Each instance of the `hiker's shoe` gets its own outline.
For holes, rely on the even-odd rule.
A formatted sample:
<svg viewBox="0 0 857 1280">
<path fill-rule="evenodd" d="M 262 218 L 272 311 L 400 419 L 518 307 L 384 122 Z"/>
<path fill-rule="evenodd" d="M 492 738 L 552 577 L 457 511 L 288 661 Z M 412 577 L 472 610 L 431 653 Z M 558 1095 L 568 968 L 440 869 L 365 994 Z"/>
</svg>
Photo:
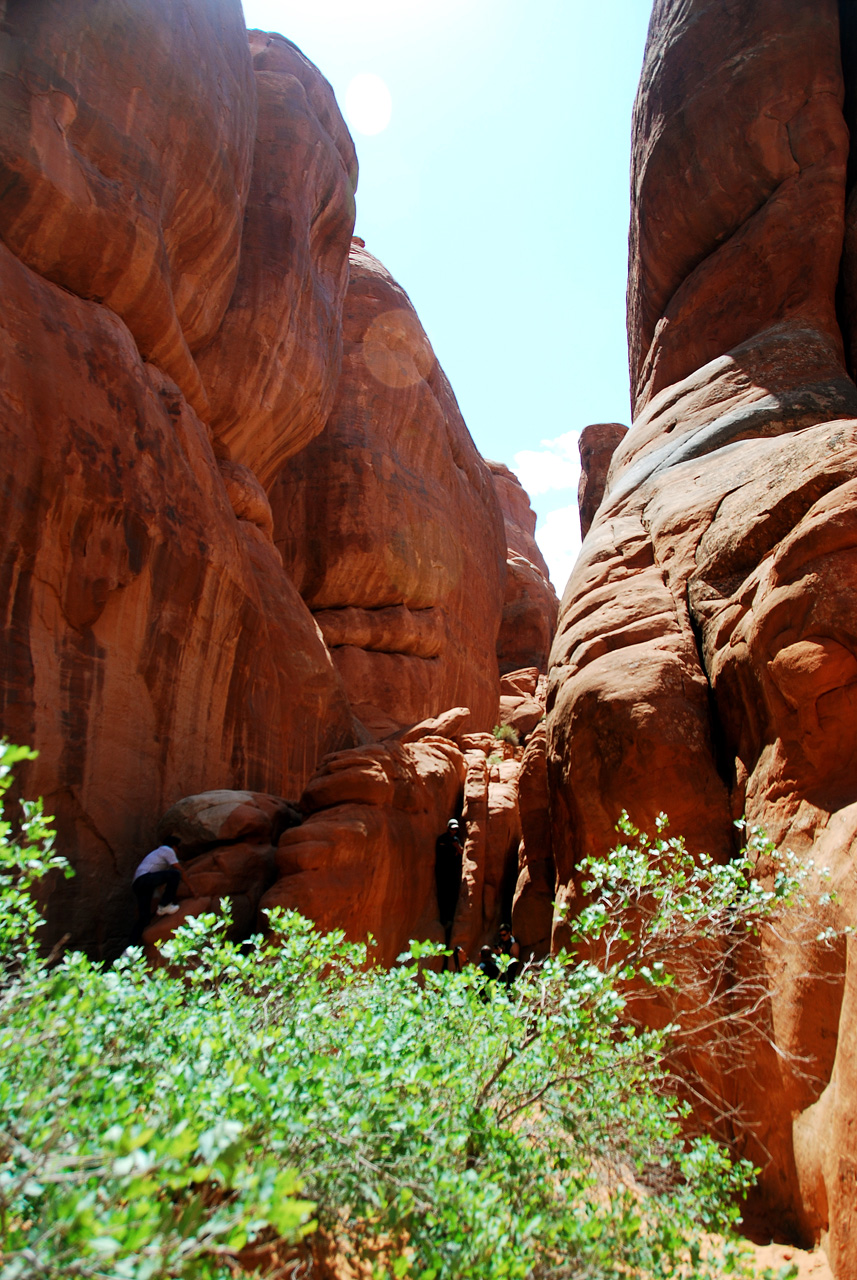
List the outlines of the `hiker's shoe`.
<svg viewBox="0 0 857 1280">
<path fill-rule="evenodd" d="M 170 915 L 178 911 L 179 907 L 177 903 L 171 903 L 173 904 L 160 905 L 157 909 L 157 915 L 160 916 Z"/>
</svg>

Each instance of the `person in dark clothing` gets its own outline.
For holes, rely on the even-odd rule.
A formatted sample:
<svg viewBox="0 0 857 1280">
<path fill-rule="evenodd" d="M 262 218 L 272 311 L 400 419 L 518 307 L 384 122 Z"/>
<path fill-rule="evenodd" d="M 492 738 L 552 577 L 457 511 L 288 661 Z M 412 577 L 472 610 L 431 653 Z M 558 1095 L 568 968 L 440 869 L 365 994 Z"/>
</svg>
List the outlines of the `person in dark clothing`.
<svg viewBox="0 0 857 1280">
<path fill-rule="evenodd" d="M 496 962 L 495 955 L 491 947 L 487 945 L 481 947 L 479 963 L 477 967 L 486 980 L 496 980 L 500 975 L 499 967 Z"/>
<path fill-rule="evenodd" d="M 499 935 L 499 952 L 509 957 L 509 963 L 501 976 L 501 980 L 509 986 L 520 970 L 520 946 L 512 934 L 511 927 L 505 923 L 500 925 Z"/>
<path fill-rule="evenodd" d="M 460 892 L 463 858 L 464 838 L 459 821 L 453 817 L 448 823 L 446 831 L 439 836 L 436 842 L 435 874 L 439 917 L 445 933 L 445 943 L 449 944 L 453 922 Z"/>
<path fill-rule="evenodd" d="M 182 881 L 192 893 L 193 889 L 179 862 L 176 848 L 169 845 L 160 845 L 142 860 L 136 870 L 132 886 L 137 904 L 137 917 L 131 939 L 131 945 L 140 945 L 143 932 L 151 920 L 153 895 L 158 887 L 163 886 L 163 892 L 157 911 L 158 916 L 172 914 L 178 910 L 177 895 L 179 885 Z"/>
</svg>

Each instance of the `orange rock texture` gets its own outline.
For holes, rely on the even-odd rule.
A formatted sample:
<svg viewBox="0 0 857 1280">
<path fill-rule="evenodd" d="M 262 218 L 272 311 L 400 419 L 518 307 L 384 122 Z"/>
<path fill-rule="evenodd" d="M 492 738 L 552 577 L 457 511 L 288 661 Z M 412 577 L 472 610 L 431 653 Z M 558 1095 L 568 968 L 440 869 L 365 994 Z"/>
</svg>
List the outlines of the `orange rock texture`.
<svg viewBox="0 0 857 1280">
<path fill-rule="evenodd" d="M 599 423 L 585 426 L 579 436 L 579 449 L 581 472 L 578 489 L 578 503 L 582 538 L 586 537 L 598 508 L 604 495 L 610 463 L 618 445 L 627 433 L 627 427 L 617 423 Z"/>
<path fill-rule="evenodd" d="M 635 421 L 613 456 L 604 492 L 562 603 L 549 680 L 548 768 L 559 902 L 573 899 L 576 861 L 611 848 L 621 808 L 650 831 L 660 809 L 693 846 L 727 859 L 738 847 L 733 820 L 745 813 L 780 845 L 830 868 L 841 895 L 832 922 L 857 923 L 853 878 L 857 843 L 857 391 L 849 373 L 835 302 L 846 229 L 848 139 L 837 6 L 833 2 L 656 0 L 634 120 L 629 326 Z M 853 959 L 837 979 L 837 956 L 773 945 L 761 957 L 771 981 L 771 1000 L 759 1016 L 768 1039 L 726 1102 L 743 1110 L 745 1148 L 762 1169 L 759 1209 L 770 1229 L 799 1242 L 823 1236 L 835 1275 L 857 1275 L 853 1052 Z M 846 272 L 839 297 L 843 315 L 856 301 Z"/>
<path fill-rule="evenodd" d="M 334 407 L 323 433 L 284 466 L 271 490 L 276 540 L 286 567 L 319 624 L 358 715 L 371 730 L 385 733 L 454 705 L 468 705 L 474 730 L 495 725 L 499 690 L 495 651 L 503 603 L 506 549 L 503 520 L 490 471 L 475 449 L 452 392 L 406 294 L 378 261 L 355 240 L 351 253 L 351 277 L 345 304 L 343 369 Z"/>
<path fill-rule="evenodd" d="M 499 667 L 502 674 L 533 665 L 544 673 L 556 625 L 558 602 L 545 561 L 535 541 L 536 516 L 531 507 L 528 496 L 515 475 L 504 464 L 488 461 L 504 518 L 507 547 L 507 577 L 502 622 L 497 644 Z"/>
<path fill-rule="evenodd" d="M 211 424 L 218 451 L 251 468 L 266 489 L 283 462 L 322 430 L 333 403 L 341 365 L 343 301 L 348 279 L 348 252 L 353 225 L 357 164 L 353 144 L 328 83 L 294 45 L 280 36 L 254 31 L 249 36 L 258 106 L 251 181 L 243 227 L 235 286 L 218 330 L 196 358 L 211 405 Z"/>
<path fill-rule="evenodd" d="M 352 718 L 338 674 L 272 543 L 265 471 L 321 428 L 335 388 L 342 337 L 339 324 L 353 216 L 354 155 L 328 85 L 291 45 L 254 36 L 252 57 L 238 0 L 160 0 L 142 5 L 6 4 L 0 89 L 0 261 L 5 306 L 1 318 L 0 456 L 6 515 L 1 543 L 6 642 L 0 652 L 2 731 L 41 750 L 26 779 L 26 791 L 44 793 L 77 876 L 51 898 L 50 928 L 107 953 L 127 941 L 130 872 L 154 840 L 158 814 L 179 797 L 212 786 L 247 786 L 296 798 L 322 754 L 353 739 Z M 291 218 L 293 265 L 276 258 L 276 289 L 263 268 Z M 265 346 L 288 364 L 290 380 L 261 369 Z M 254 448 L 232 431 L 238 411 L 251 420 Z M 274 169 L 293 203 L 270 201 Z M 239 410 L 230 405 L 235 367 L 242 369 Z M 279 115 L 280 138 L 271 144 L 271 114 Z M 236 364 L 228 369 L 216 354 L 225 345 Z"/>
<path fill-rule="evenodd" d="M 436 736 L 409 743 L 384 743 L 331 755 L 310 782 L 300 804 L 311 813 L 304 824 L 282 835 L 276 855 L 277 881 L 262 899 L 262 910 L 278 907 L 296 909 L 326 929 L 343 928 L 351 940 L 365 941 L 370 933 L 377 940 L 370 957 L 378 963 L 391 965 L 413 937 L 444 942 L 435 893 L 435 842 L 455 810 L 465 773 L 465 757 L 452 741 Z"/>
<path fill-rule="evenodd" d="M 327 81 L 287 38 L 244 29 L 240 0 L 100 0 L 6 0 L 0 31 L 0 462 L 5 498 L 0 557 L 5 639 L 0 649 L 0 729 L 41 752 L 21 782 L 26 793 L 43 793 L 77 876 L 50 893 L 48 932 L 109 956 L 125 945 L 133 915 L 130 882 L 135 864 L 155 842 L 158 817 L 178 800 L 224 788 L 296 801 L 325 755 L 432 717 L 438 733 L 490 730 L 499 715 L 497 644 L 506 578 L 503 521 L 490 471 L 476 450 L 407 296 L 372 257 L 351 247 L 357 167 L 353 145 Z M 261 833 L 251 828 L 185 842 L 207 857 L 194 909 L 231 898 L 239 934 L 253 923 L 260 896 L 272 883 L 278 829 Z M 383 750 L 416 757 L 410 794 L 423 796 L 428 857 L 407 900 L 420 903 L 384 938 L 385 956 L 430 904 L 420 885 L 432 883 L 434 826 L 452 801 L 417 747 L 404 740 Z M 383 887 L 404 855 L 386 815 L 387 834 L 363 850 L 377 872 L 369 922 L 390 903 Z M 317 918 L 335 920 L 333 884 Z M 320 452 L 303 455 L 328 422 Z M 287 491 L 293 459 L 300 492 Z M 176 921 L 152 926 L 164 936 Z"/>
</svg>

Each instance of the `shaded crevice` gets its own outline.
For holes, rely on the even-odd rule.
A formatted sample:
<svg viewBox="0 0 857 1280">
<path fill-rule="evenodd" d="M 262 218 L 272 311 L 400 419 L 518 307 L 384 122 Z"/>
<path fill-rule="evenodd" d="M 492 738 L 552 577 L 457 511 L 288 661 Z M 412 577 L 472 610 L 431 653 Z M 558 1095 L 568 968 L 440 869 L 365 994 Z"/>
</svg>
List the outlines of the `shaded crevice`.
<svg viewBox="0 0 857 1280">
<path fill-rule="evenodd" d="M 706 680 L 709 731 L 714 767 L 730 796 L 735 786 L 735 773 L 734 752 L 730 749 L 729 742 L 718 712 L 715 693 L 704 660 L 704 648 L 701 624 L 692 609 L 689 588 L 686 603 L 689 622 L 695 645 L 700 668 Z"/>
</svg>

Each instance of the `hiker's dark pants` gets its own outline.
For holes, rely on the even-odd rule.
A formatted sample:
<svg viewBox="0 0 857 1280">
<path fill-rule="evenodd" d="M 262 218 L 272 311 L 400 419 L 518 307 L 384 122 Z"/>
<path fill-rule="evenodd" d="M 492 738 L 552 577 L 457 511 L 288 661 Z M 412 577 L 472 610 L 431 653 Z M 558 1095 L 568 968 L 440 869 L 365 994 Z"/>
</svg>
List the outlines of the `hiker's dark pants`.
<svg viewBox="0 0 857 1280">
<path fill-rule="evenodd" d="M 173 867 L 159 871 L 146 873 L 136 878 L 132 886 L 137 902 L 137 918 L 132 937 L 132 945 L 139 945 L 143 932 L 150 920 L 152 899 L 155 890 L 160 884 L 164 886 L 161 905 L 168 905 L 176 901 L 178 888 L 181 880 L 179 871 Z"/>
</svg>

